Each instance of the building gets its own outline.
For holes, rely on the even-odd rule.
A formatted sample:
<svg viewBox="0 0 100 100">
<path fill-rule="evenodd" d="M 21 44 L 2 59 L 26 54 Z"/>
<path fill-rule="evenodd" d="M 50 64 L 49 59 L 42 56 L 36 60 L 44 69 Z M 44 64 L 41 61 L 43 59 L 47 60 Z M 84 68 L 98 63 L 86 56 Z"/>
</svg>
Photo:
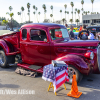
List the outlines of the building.
<svg viewBox="0 0 100 100">
<path fill-rule="evenodd" d="M 89 25 L 87 26 L 96 25 L 100 25 L 100 14 L 93 14 L 91 15 L 83 15 L 82 18 L 82 24 Z"/>
</svg>

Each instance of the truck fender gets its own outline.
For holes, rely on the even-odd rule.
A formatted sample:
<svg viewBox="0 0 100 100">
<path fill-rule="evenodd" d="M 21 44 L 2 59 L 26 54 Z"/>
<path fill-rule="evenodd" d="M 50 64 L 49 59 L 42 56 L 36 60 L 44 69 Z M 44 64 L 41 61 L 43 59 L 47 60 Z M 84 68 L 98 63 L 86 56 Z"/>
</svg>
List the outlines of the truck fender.
<svg viewBox="0 0 100 100">
<path fill-rule="evenodd" d="M 2 48 L 7 56 L 7 52 L 8 54 L 10 51 L 10 49 L 7 44 L 4 40 L 0 39 L 0 45 L 1 49 L 0 47 L 1 50 Z"/>
<path fill-rule="evenodd" d="M 76 55 L 72 54 L 68 54 L 68 55 L 63 56 L 56 59 L 56 60 L 60 60 L 66 62 L 66 64 L 71 65 L 72 65 L 78 69 L 82 74 L 88 75 L 90 71 L 90 67 L 88 66 L 87 65 L 85 61 L 80 57 Z"/>
</svg>

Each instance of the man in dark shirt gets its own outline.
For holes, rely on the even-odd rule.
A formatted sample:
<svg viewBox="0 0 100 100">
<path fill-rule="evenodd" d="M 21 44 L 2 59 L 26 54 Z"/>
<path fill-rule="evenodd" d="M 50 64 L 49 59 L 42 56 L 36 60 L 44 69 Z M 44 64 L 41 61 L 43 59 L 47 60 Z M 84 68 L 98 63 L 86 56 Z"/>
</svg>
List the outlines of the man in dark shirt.
<svg viewBox="0 0 100 100">
<path fill-rule="evenodd" d="M 74 28 L 71 24 L 69 34 L 71 40 L 74 40 L 75 37 L 74 34 L 73 30 Z"/>
<path fill-rule="evenodd" d="M 80 31 L 78 35 L 78 39 L 84 40 L 88 40 L 89 32 L 88 30 L 87 32 L 86 25 L 81 26 L 83 27 L 82 31 Z"/>
</svg>

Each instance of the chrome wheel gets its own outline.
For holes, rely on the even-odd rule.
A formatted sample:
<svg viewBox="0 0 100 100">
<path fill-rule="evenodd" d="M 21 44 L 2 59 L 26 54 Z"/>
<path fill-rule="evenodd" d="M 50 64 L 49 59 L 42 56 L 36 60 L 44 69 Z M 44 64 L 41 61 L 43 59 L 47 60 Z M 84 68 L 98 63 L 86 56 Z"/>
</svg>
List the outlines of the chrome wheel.
<svg viewBox="0 0 100 100">
<path fill-rule="evenodd" d="M 72 83 L 72 79 L 74 74 L 76 74 L 76 72 L 74 68 L 70 67 L 68 67 L 68 71 L 69 83 Z M 77 76 L 76 75 L 76 77 L 77 77 Z"/>
<path fill-rule="evenodd" d="M 0 65 L 4 65 L 4 60 L 5 62 L 4 57 L 1 53 L 0 55 Z"/>
</svg>

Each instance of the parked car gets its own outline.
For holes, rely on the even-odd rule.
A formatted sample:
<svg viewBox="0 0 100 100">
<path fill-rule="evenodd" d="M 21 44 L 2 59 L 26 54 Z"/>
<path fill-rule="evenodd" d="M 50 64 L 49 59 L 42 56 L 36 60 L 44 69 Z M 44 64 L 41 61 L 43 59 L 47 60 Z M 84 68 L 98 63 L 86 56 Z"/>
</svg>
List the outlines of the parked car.
<svg viewBox="0 0 100 100">
<path fill-rule="evenodd" d="M 83 75 L 88 75 L 91 73 L 100 73 L 100 41 L 96 40 L 95 41 L 91 40 L 71 40 L 70 41 L 68 32 L 65 26 L 56 24 L 48 23 L 34 23 L 36 24 L 30 23 L 32 24 L 26 24 L 21 27 L 20 32 L 14 32 L 0 36 L 0 66 L 4 68 L 11 64 L 14 64 L 15 62 L 15 57 L 18 58 L 18 62 L 19 61 L 17 65 L 23 68 L 40 73 L 43 73 L 43 66 L 50 64 L 52 60 L 59 60 L 64 61 L 67 65 L 68 63 L 68 69 L 69 83 L 71 83 L 73 74 L 76 74 L 77 82 L 81 81 Z M 60 36 L 56 34 L 60 32 Z"/>
<path fill-rule="evenodd" d="M 87 30 L 90 30 L 94 35 L 95 37 L 96 35 L 96 33 L 100 32 L 100 26 L 89 26 L 88 25 Z M 99 36 L 100 34 L 100 33 L 98 34 Z"/>
</svg>

